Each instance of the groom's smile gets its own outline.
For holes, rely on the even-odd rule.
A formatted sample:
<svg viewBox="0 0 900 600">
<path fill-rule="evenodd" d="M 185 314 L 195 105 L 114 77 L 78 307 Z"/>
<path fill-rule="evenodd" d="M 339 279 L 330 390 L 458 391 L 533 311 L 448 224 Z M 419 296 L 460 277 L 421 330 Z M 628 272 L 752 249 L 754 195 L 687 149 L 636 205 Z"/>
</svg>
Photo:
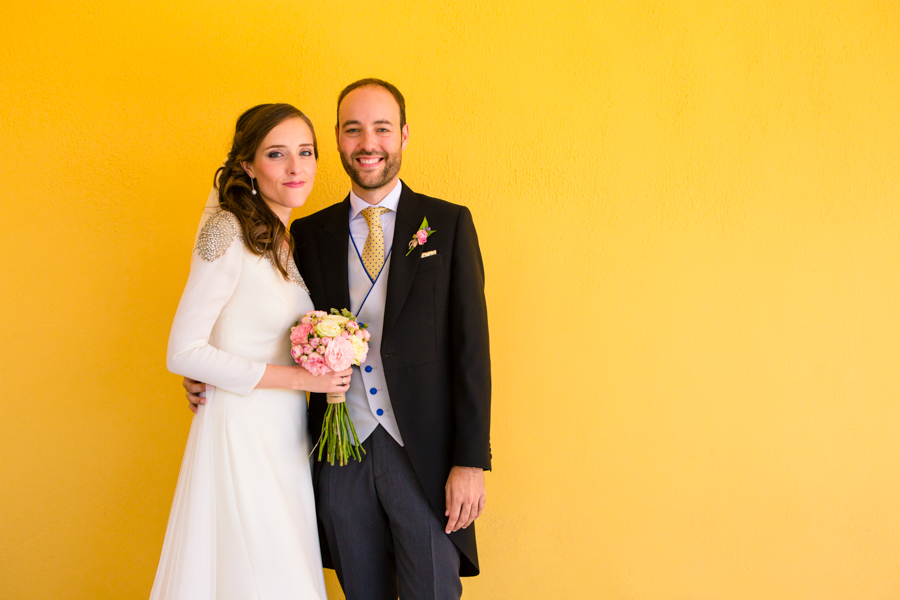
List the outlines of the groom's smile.
<svg viewBox="0 0 900 600">
<path fill-rule="evenodd" d="M 385 161 L 389 157 L 386 153 L 382 155 L 376 155 L 368 153 L 357 153 L 354 157 L 354 161 L 358 164 L 360 169 L 376 169 L 381 167 Z"/>
<path fill-rule="evenodd" d="M 365 166 L 374 165 L 384 160 L 380 157 L 371 157 L 365 156 L 357 159 L 361 164 Z"/>
</svg>

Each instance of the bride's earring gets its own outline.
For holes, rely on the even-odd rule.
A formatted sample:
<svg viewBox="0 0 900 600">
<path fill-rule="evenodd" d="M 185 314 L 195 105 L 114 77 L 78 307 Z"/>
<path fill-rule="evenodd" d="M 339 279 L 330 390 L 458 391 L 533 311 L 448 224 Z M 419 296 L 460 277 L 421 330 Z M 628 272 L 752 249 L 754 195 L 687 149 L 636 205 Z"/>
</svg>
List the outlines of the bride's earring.
<svg viewBox="0 0 900 600">
<path fill-rule="evenodd" d="M 251 183 L 252 191 L 251 193 L 254 195 L 257 195 L 257 191 L 255 188 L 255 181 L 252 177 L 251 179 Z"/>
</svg>

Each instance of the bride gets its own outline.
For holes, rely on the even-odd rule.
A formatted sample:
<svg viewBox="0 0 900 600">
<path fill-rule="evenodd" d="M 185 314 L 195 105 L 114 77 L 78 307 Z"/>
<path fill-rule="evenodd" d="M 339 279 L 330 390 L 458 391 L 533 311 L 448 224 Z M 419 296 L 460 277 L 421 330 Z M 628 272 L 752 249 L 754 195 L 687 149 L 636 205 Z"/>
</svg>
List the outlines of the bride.
<svg viewBox="0 0 900 600">
<path fill-rule="evenodd" d="M 303 205 L 313 186 L 318 154 L 313 125 L 303 113 L 288 104 L 268 104 L 253 107 L 238 118 L 231 152 L 219 171 L 199 230 L 188 279 L 176 313 L 168 345 L 167 366 L 171 372 L 209 383 L 206 400 L 193 419 L 150 599 L 196 600 L 326 598 L 319 546 L 310 468 L 306 392 L 347 392 L 351 370 L 314 376 L 294 363 L 290 355 L 289 329 L 313 304 L 292 258 L 293 243 L 287 229 L 292 210 Z"/>
</svg>

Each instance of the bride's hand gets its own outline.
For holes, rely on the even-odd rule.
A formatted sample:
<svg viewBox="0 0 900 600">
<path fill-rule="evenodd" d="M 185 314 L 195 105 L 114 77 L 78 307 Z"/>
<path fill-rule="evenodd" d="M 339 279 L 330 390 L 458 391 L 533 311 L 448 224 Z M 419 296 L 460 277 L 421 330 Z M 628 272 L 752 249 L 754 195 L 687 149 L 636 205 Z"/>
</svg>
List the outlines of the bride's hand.
<svg viewBox="0 0 900 600">
<path fill-rule="evenodd" d="M 299 371 L 299 389 L 315 393 L 345 393 L 348 391 L 352 372 L 352 367 L 342 371 L 331 372 L 323 375 L 313 375 L 303 367 L 299 366 L 295 368 Z"/>
</svg>

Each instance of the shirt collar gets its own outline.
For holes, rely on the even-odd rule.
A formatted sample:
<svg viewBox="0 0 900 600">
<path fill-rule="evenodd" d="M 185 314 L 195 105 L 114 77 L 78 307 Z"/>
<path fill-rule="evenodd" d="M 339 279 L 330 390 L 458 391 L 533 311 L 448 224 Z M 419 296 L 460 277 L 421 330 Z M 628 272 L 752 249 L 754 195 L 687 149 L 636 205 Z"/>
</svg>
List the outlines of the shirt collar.
<svg viewBox="0 0 900 600">
<path fill-rule="evenodd" d="M 384 197 L 381 202 L 375 205 L 370 204 L 360 198 L 351 190 L 350 193 L 350 221 L 358 216 L 362 210 L 371 206 L 383 207 L 395 212 L 397 211 L 402 188 L 402 184 L 399 178 L 395 188 Z"/>
</svg>

